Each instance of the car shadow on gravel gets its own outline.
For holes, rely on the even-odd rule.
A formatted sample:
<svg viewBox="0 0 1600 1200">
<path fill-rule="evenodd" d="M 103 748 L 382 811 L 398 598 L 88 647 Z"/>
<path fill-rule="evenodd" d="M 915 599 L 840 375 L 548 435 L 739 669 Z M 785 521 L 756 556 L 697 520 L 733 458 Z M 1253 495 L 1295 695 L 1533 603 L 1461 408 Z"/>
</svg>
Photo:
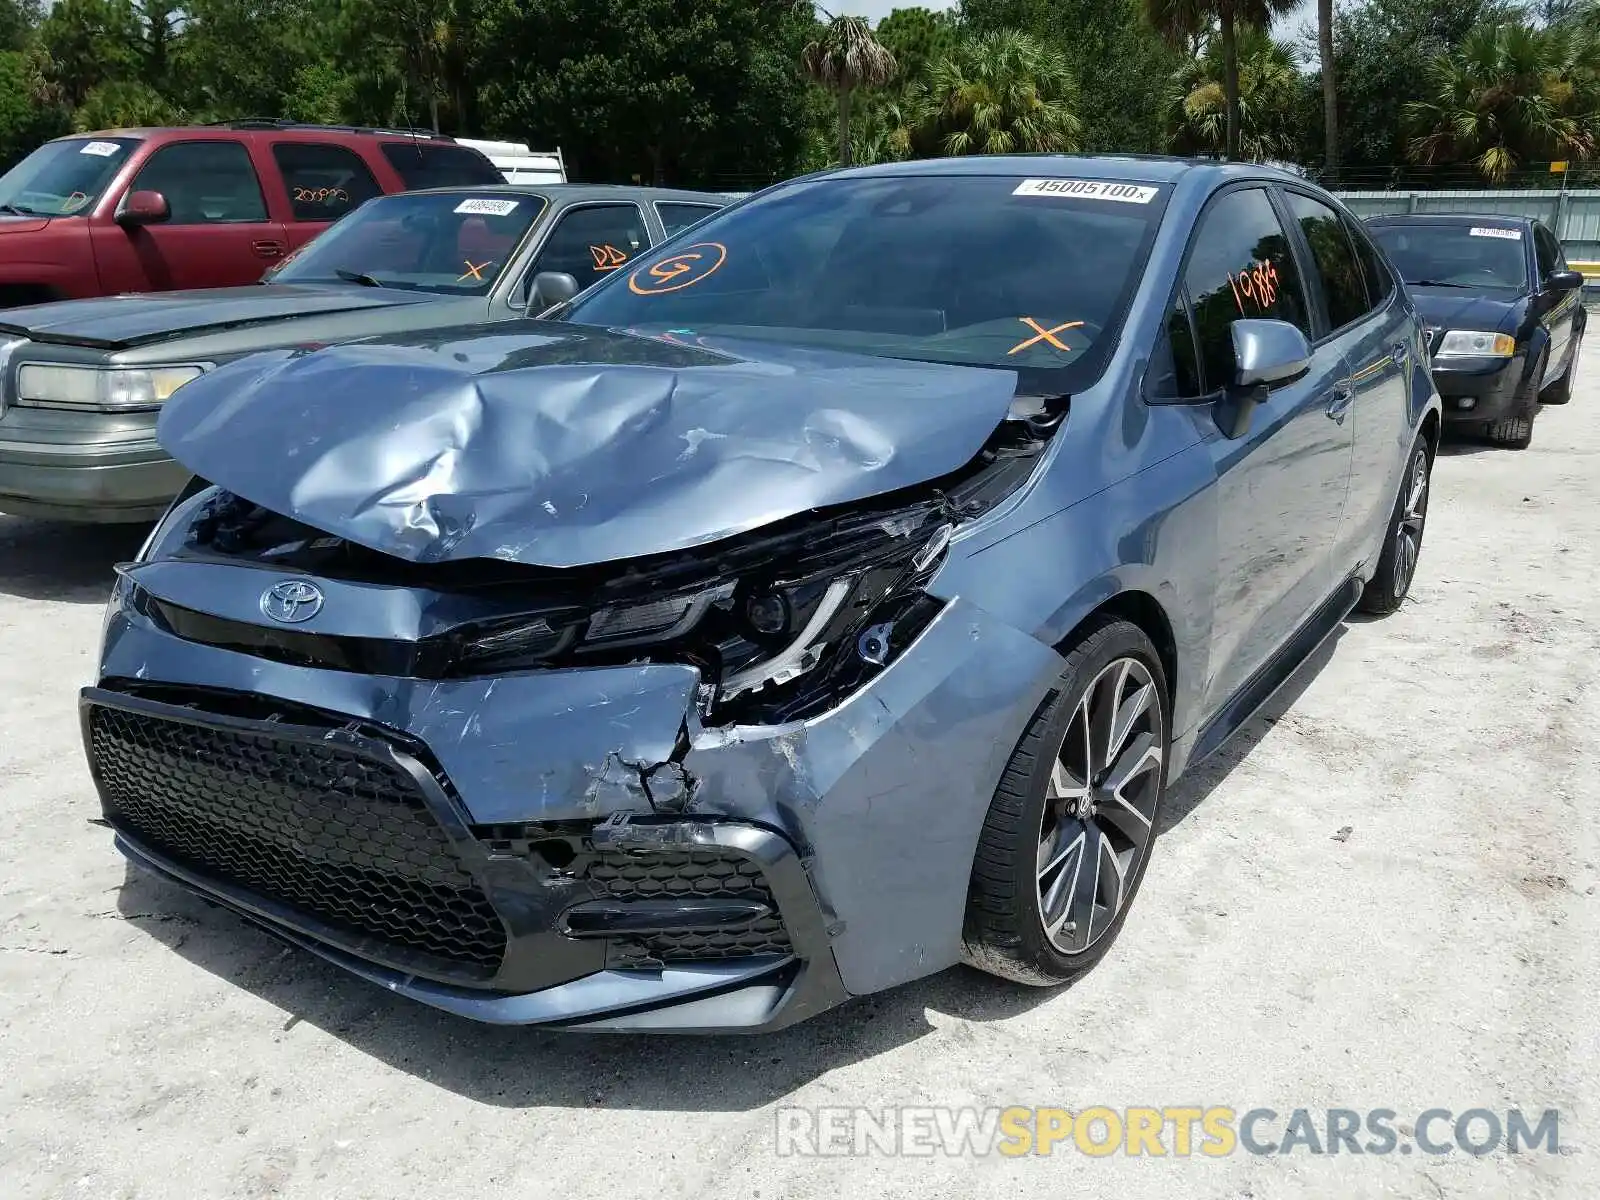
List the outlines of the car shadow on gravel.
<svg viewBox="0 0 1600 1200">
<path fill-rule="evenodd" d="M 1252 719 L 1241 728 L 1212 756 L 1186 773 L 1165 797 L 1157 828 L 1160 834 L 1174 828 L 1201 804 L 1255 748 L 1266 735 L 1296 704 L 1306 689 L 1328 663 L 1349 626 L 1366 618 L 1351 614 L 1295 671 Z"/>
<path fill-rule="evenodd" d="M 96 604 L 106 601 L 114 580 L 113 565 L 134 558 L 149 531 L 148 525 L 84 525 L 36 521 L 0 514 L 0 594 L 24 599 Z"/>
<path fill-rule="evenodd" d="M 749 1111 L 775 1102 L 830 1071 L 889 1052 L 934 1032 L 932 1013 L 981 1023 L 1019 1015 L 1061 994 L 1062 989 L 1018 987 L 963 966 L 840 1006 L 772 1035 L 694 1037 L 545 1031 L 479 1024 L 388 993 L 278 939 L 230 912 L 207 904 L 182 888 L 129 866 L 116 903 L 121 918 L 220 980 L 245 989 L 283 1011 L 283 1032 L 275 1037 L 293 1056 L 297 1026 L 314 1026 L 388 1066 L 475 1101 L 506 1108 L 554 1107 L 716 1112 Z"/>
</svg>

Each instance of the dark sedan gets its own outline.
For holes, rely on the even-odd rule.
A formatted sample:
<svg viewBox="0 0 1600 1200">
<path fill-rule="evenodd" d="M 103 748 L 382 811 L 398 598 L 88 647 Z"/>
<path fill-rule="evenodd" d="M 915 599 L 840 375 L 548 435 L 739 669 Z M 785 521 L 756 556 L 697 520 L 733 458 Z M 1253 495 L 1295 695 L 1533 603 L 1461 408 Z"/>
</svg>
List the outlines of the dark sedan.
<svg viewBox="0 0 1600 1200">
<path fill-rule="evenodd" d="M 789 181 L 732 206 L 539 319 L 264 353 L 184 386 L 161 414 L 161 443 L 196 476 L 119 579 L 107 616 L 98 682 L 81 696 L 87 755 L 116 844 L 130 859 L 393 991 L 479 1020 L 617 1030 L 766 1030 L 966 961 L 1023 985 L 1053 985 L 1083 974 L 1113 945 L 1146 872 L 1169 784 L 1224 743 L 1355 608 L 1386 614 L 1407 596 L 1419 560 L 1439 418 L 1415 308 L 1357 222 L 1327 193 L 1273 169 L 1163 159 L 981 156 L 860 168 Z"/>
<path fill-rule="evenodd" d="M 1445 420 L 1452 426 L 1482 431 L 1494 442 L 1517 450 L 1529 446 L 1540 404 L 1563 404 L 1570 400 L 1586 318 L 1581 300 L 1582 274 L 1569 270 L 1559 239 L 1539 220 L 1494 216 L 1374 216 L 1366 224 L 1405 280 L 1427 328 L 1434 380 L 1443 399 Z"/>
</svg>

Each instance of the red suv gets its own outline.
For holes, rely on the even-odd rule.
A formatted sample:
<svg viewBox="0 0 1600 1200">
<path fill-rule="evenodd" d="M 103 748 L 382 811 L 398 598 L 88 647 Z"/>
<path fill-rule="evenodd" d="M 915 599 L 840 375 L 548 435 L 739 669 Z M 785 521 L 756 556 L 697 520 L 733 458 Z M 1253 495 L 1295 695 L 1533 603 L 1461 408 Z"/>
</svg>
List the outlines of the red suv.
<svg viewBox="0 0 1600 1200">
<path fill-rule="evenodd" d="M 0 177 L 0 308 L 114 293 L 233 286 L 254 283 L 271 264 L 308 241 L 335 219 L 375 195 L 422 188 L 501 183 L 503 177 L 482 153 L 440 136 L 402 131 L 256 120 L 184 128 L 116 130 L 61 138 L 45 144 Z"/>
</svg>

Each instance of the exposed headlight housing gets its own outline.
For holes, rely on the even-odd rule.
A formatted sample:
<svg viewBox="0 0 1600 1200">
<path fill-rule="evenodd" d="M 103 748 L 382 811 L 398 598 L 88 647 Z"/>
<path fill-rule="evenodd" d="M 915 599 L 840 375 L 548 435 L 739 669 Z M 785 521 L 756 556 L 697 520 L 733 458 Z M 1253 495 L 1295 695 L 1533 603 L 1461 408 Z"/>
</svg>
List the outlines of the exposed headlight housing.
<svg viewBox="0 0 1600 1200">
<path fill-rule="evenodd" d="M 1516 345 L 1515 338 L 1509 334 L 1484 331 L 1452 330 L 1445 333 L 1434 357 L 1511 357 L 1515 352 Z"/>
<path fill-rule="evenodd" d="M 17 403 L 25 405 L 116 412 L 156 409 L 182 386 L 204 374 L 206 366 L 197 364 L 169 365 L 146 367 L 109 367 L 62 364 L 26 363 L 19 367 L 17 378 Z"/>
</svg>

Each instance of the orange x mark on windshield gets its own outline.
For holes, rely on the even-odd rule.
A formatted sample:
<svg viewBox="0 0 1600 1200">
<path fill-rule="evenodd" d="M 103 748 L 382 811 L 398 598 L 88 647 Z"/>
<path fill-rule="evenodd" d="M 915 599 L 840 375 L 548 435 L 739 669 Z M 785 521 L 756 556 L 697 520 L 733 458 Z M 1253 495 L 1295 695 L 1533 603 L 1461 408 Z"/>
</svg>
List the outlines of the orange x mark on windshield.
<svg viewBox="0 0 1600 1200">
<path fill-rule="evenodd" d="M 1035 331 L 1035 336 L 1021 342 L 1008 351 L 1008 355 L 1013 355 L 1043 340 L 1060 351 L 1069 351 L 1070 347 L 1053 336 L 1065 330 L 1081 326 L 1085 323 L 1081 321 L 1066 322 L 1047 330 L 1031 317 L 1020 317 L 1020 321 Z"/>
<path fill-rule="evenodd" d="M 481 264 L 473 264 L 470 260 L 466 260 L 467 271 L 457 278 L 456 282 L 463 282 L 470 279 L 480 282 L 484 281 L 481 271 L 493 265 L 493 260 L 487 260 Z"/>
</svg>

